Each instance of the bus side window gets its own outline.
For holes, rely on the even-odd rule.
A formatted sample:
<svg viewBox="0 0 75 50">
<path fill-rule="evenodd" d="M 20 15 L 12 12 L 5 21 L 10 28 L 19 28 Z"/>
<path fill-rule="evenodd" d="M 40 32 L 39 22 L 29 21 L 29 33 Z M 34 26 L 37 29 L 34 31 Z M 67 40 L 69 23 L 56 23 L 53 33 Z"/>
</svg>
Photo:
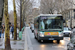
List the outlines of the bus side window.
<svg viewBox="0 0 75 50">
<path fill-rule="evenodd" d="M 38 24 L 37 20 L 33 21 L 35 22 L 35 28 L 39 29 L 38 28 Z"/>
</svg>

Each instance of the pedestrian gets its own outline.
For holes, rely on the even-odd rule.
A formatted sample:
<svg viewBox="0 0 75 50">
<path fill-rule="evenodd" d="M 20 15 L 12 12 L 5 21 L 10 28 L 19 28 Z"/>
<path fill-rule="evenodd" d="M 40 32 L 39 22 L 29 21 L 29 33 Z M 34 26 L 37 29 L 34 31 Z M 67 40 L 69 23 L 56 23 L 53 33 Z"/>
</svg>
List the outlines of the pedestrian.
<svg viewBox="0 0 75 50">
<path fill-rule="evenodd" d="M 4 34 L 5 26 L 3 22 L 2 26 L 1 30 L 2 28 L 2 32 L 1 33 L 3 38 L 4 38 Z"/>
<path fill-rule="evenodd" d="M 1 30 L 0 32 L 0 39 L 1 37 Z"/>
<path fill-rule="evenodd" d="M 14 35 L 14 25 L 12 23 L 11 27 L 12 39 Z"/>
</svg>

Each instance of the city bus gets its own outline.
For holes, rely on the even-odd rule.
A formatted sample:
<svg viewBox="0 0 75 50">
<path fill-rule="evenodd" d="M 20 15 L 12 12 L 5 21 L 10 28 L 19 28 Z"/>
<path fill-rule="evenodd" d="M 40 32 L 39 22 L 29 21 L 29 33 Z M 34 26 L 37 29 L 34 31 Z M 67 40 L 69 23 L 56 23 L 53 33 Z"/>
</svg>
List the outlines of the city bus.
<svg viewBox="0 0 75 50">
<path fill-rule="evenodd" d="M 34 19 L 34 35 L 35 39 L 39 40 L 37 41 L 46 40 L 57 40 L 58 44 L 60 41 L 61 40 L 63 40 L 63 32 L 62 34 L 63 30 L 63 26 L 64 28 L 63 23 L 64 19 L 63 21 L 63 16 L 60 14 L 41 14 L 39 15 L 35 18 Z"/>
</svg>

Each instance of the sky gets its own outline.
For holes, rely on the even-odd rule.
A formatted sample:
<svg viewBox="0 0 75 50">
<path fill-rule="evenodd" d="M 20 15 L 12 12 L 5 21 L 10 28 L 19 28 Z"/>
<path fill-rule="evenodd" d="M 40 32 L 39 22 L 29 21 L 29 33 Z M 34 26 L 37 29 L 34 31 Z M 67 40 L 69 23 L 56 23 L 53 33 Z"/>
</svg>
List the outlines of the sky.
<svg viewBox="0 0 75 50">
<path fill-rule="evenodd" d="M 13 4 L 12 0 L 8 0 L 8 11 L 9 13 L 12 9 L 13 11 Z"/>
</svg>

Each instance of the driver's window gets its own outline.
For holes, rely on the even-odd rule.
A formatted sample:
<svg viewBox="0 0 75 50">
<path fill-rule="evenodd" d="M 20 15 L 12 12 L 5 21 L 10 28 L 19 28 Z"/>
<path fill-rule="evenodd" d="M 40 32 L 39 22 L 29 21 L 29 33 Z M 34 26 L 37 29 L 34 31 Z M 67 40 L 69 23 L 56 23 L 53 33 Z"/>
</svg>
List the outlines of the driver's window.
<svg viewBox="0 0 75 50">
<path fill-rule="evenodd" d="M 43 20 L 41 22 L 41 29 L 45 29 L 45 26 Z"/>
</svg>

